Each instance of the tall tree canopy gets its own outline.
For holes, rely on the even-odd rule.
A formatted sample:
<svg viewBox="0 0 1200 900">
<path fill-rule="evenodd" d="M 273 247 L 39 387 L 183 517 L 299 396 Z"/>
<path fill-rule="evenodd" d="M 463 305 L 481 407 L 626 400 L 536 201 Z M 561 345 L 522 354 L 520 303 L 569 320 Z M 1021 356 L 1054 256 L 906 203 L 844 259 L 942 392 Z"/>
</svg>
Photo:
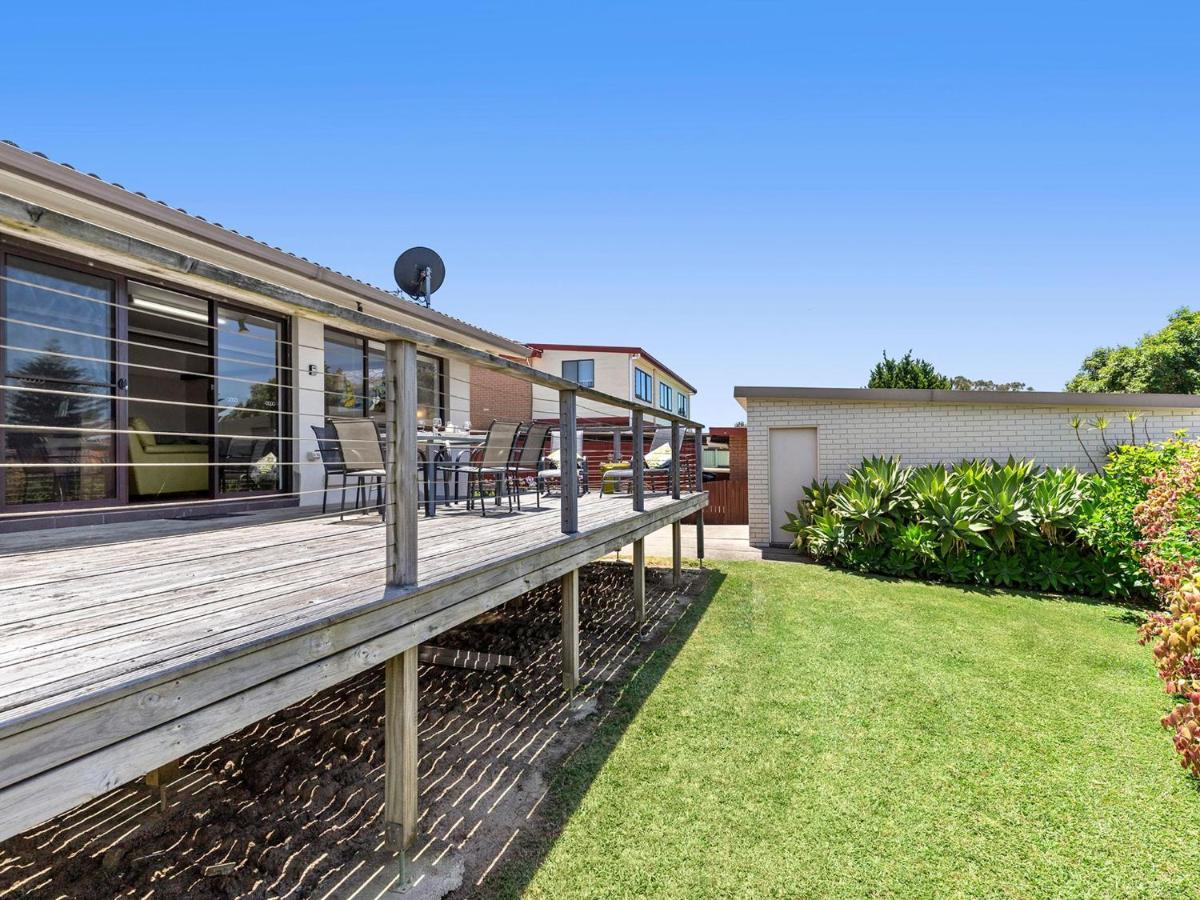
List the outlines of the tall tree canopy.
<svg viewBox="0 0 1200 900">
<path fill-rule="evenodd" d="M 876 364 L 870 373 L 867 388 L 934 389 L 951 389 L 951 380 L 938 372 L 931 363 L 923 359 L 913 357 L 910 349 L 904 356 L 898 359 L 891 358 L 884 352 L 882 361 Z"/>
<path fill-rule="evenodd" d="M 1078 373 L 1066 386 L 1069 391 L 1092 392 L 1200 393 L 1200 312 L 1183 307 L 1170 314 L 1166 327 L 1146 334 L 1132 346 L 1100 347 L 1091 352 L 1084 360 Z"/>
<path fill-rule="evenodd" d="M 1003 382 L 995 382 L 989 379 L 972 379 L 959 375 L 952 378 L 952 386 L 954 390 L 969 391 L 999 391 L 1003 392 L 1026 391 L 1034 391 L 1033 387 L 1021 381 Z"/>
</svg>

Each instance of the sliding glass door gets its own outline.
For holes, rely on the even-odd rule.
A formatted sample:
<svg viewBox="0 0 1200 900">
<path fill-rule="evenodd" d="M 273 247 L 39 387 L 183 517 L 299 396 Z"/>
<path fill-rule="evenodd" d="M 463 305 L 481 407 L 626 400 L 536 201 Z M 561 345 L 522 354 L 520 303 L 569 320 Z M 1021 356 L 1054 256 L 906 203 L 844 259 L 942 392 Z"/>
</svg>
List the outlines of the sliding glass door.
<svg viewBox="0 0 1200 900">
<path fill-rule="evenodd" d="M 217 308 L 216 323 L 217 391 L 216 414 L 218 492 L 222 494 L 278 491 L 283 488 L 283 456 L 280 439 L 284 434 L 284 396 L 280 377 L 285 361 L 282 357 L 283 325 L 277 320 L 222 305 Z"/>
<path fill-rule="evenodd" d="M 3 260 L 2 316 L 4 390 L 0 399 L 3 409 L 4 506 L 11 509 L 44 504 L 59 506 L 101 503 L 118 499 L 116 413 L 117 382 L 114 281 L 21 257 L 9 256 Z"/>
</svg>

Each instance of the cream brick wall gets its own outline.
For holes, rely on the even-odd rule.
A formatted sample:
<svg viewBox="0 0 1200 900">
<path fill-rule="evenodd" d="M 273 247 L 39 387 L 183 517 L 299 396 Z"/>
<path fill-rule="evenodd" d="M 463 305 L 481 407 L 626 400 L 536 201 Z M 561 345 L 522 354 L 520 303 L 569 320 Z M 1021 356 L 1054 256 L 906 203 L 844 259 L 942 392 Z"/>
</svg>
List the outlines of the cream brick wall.
<svg viewBox="0 0 1200 900">
<path fill-rule="evenodd" d="M 1074 414 L 1090 419 L 1100 414 L 1110 420 L 1109 441 L 1129 438 L 1129 424 L 1125 418 L 1126 410 L 1111 407 L 1063 406 L 1029 406 L 961 403 L 859 402 L 747 398 L 749 519 L 751 543 L 765 544 L 770 541 L 769 478 L 768 448 L 770 427 L 817 427 L 818 478 L 837 480 L 866 455 L 899 455 L 907 464 L 952 463 L 964 458 L 1034 457 L 1040 465 L 1052 467 L 1071 466 L 1087 472 L 1092 469 L 1068 422 Z M 1143 416 L 1136 422 L 1137 441 L 1165 439 L 1177 428 L 1200 434 L 1200 410 L 1160 408 L 1140 411 Z M 1084 427 L 1080 433 L 1097 464 L 1103 464 L 1104 450 L 1099 432 Z"/>
</svg>

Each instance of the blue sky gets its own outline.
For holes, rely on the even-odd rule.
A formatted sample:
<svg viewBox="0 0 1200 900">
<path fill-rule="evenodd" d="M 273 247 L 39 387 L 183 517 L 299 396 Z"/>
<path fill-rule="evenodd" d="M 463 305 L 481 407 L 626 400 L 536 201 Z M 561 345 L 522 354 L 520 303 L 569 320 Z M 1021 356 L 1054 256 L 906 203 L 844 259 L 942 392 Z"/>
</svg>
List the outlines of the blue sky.
<svg viewBox="0 0 1200 900">
<path fill-rule="evenodd" d="M 0 136 L 385 287 L 396 252 L 421 242 L 441 251 L 449 272 L 435 306 L 521 340 L 640 344 L 699 386 L 695 415 L 715 425 L 740 419 L 733 384 L 860 385 L 882 350 L 923 354 L 945 372 L 1059 389 L 1093 345 L 1133 340 L 1183 304 L 1200 305 L 1200 7 L 1193 3 L 692 3 L 645 4 L 342 4 L 315 15 L 303 4 L 19 4 L 5 12 L 5 91 Z"/>
</svg>

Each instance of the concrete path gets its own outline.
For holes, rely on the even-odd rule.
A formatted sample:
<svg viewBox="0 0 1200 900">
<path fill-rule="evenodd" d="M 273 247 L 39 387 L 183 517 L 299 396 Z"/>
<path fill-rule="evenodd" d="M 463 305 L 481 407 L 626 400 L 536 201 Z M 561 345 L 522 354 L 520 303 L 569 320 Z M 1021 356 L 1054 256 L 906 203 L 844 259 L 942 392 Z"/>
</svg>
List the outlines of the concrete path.
<svg viewBox="0 0 1200 900">
<path fill-rule="evenodd" d="M 705 525 L 705 555 L 707 559 L 722 560 L 800 560 L 795 551 L 754 547 L 749 544 L 749 530 L 747 525 Z M 672 552 L 671 541 L 671 528 L 668 526 L 647 536 L 646 541 L 646 553 L 648 557 L 670 558 Z M 696 526 L 684 524 L 682 528 L 682 554 L 684 558 L 696 558 Z M 620 551 L 621 558 L 628 559 L 632 557 L 632 545 L 628 545 Z"/>
</svg>

